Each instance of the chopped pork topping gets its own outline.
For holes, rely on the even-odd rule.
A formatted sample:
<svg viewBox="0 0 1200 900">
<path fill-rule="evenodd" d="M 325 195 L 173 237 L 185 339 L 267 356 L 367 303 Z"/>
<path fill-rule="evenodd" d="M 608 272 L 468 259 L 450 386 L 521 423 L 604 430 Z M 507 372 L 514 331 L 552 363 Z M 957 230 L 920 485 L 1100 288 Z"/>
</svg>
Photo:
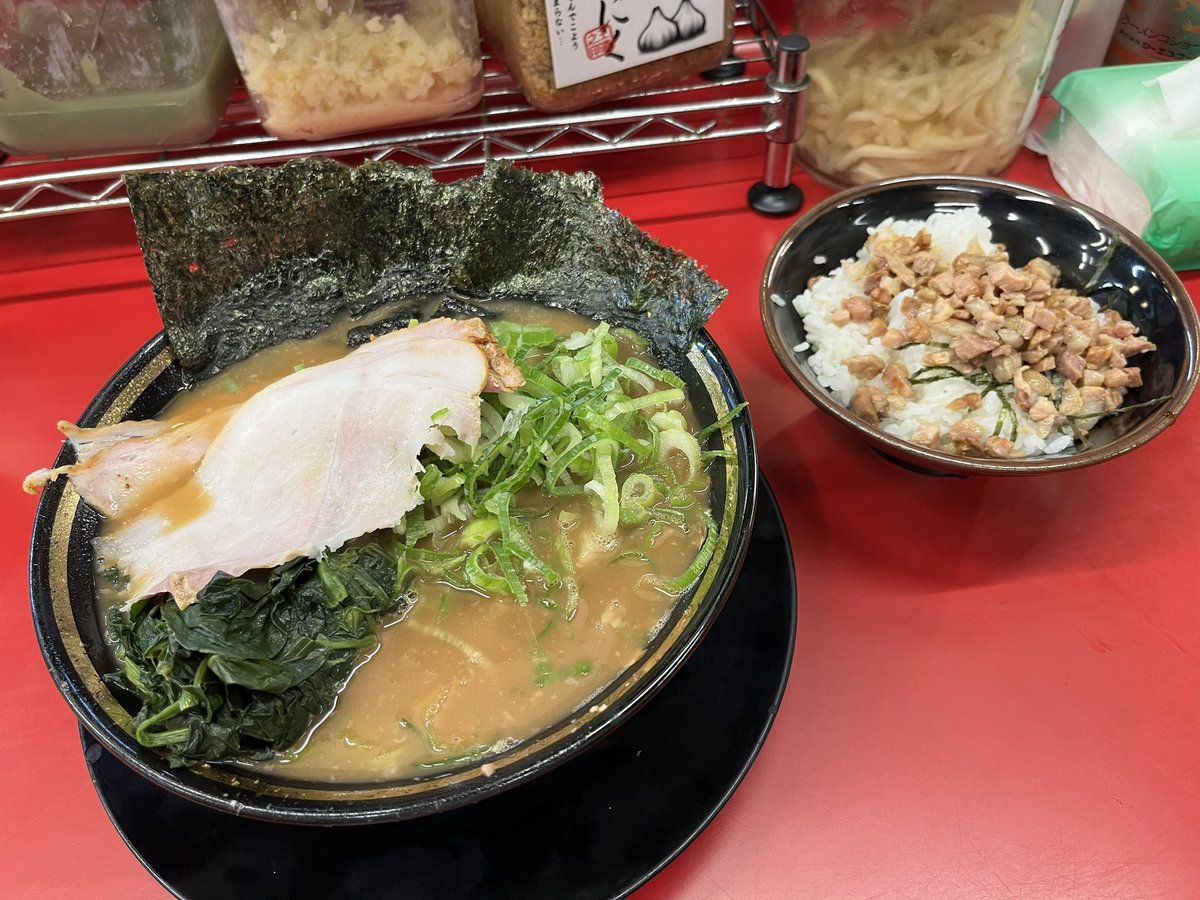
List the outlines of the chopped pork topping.
<svg viewBox="0 0 1200 900">
<path fill-rule="evenodd" d="M 953 273 L 948 270 L 944 270 L 933 275 L 929 280 L 928 284 L 937 294 L 944 297 L 948 297 L 954 294 L 955 282 Z"/>
<path fill-rule="evenodd" d="M 1058 324 L 1058 316 L 1054 311 L 1043 306 L 1036 306 L 1031 304 L 1026 306 L 1025 311 L 1025 316 L 1033 321 L 1038 328 L 1048 332 L 1052 332 Z"/>
<path fill-rule="evenodd" d="M 985 439 L 982 449 L 986 455 L 998 458 L 1007 458 L 1012 456 L 1014 447 L 1012 441 L 999 436 L 992 436 Z"/>
<path fill-rule="evenodd" d="M 1068 381 L 1075 382 L 1082 378 L 1086 367 L 1086 361 L 1076 353 L 1064 348 L 1057 358 L 1056 370 Z"/>
<path fill-rule="evenodd" d="M 850 373 L 861 380 L 869 380 L 880 374 L 884 369 L 886 364 L 882 358 L 873 354 L 866 354 L 861 356 L 851 357 L 843 362 Z"/>
<path fill-rule="evenodd" d="M 950 440 L 960 452 L 973 448 L 977 450 L 982 449 L 983 436 L 983 428 L 977 423 L 968 419 L 963 419 L 953 425 L 949 431 Z"/>
<path fill-rule="evenodd" d="M 982 405 L 982 396 L 976 391 L 961 395 L 947 404 L 947 408 L 953 411 L 979 409 Z"/>
<path fill-rule="evenodd" d="M 941 435 L 939 426 L 932 423 L 923 423 L 916 428 L 912 436 L 912 442 L 933 448 L 939 447 Z"/>
<path fill-rule="evenodd" d="M 861 418 L 874 424 L 878 423 L 880 416 L 887 413 L 889 406 L 886 395 L 876 387 L 864 385 L 857 389 L 850 402 L 850 409 Z"/>
<path fill-rule="evenodd" d="M 965 299 L 969 297 L 982 295 L 982 284 L 978 276 L 965 271 L 953 275 L 954 291 L 955 295 L 960 298 Z"/>
<path fill-rule="evenodd" d="M 1093 300 L 1057 283 L 1061 272 L 1045 259 L 1035 258 L 1019 268 L 1012 265 L 1002 245 L 989 255 L 973 244 L 949 264 L 939 256 L 926 229 L 910 237 L 881 229 L 868 239 L 861 294 L 847 298 L 830 318 L 836 326 L 856 325 L 883 355 L 871 353 L 844 359 L 845 368 L 862 383 L 853 394 L 849 407 L 859 416 L 873 423 L 914 400 L 914 385 L 962 375 L 985 390 L 967 392 L 946 404 L 949 410 L 962 411 L 964 418 L 946 431 L 935 423 L 919 423 L 911 440 L 929 446 L 997 457 L 1020 455 L 1014 448 L 1018 412 L 1043 439 L 1052 431 L 1084 435 L 1099 416 L 1119 408 L 1128 389 L 1142 386 L 1141 370 L 1127 364 L 1127 358 L 1156 348 L 1113 309 L 1098 311 Z M 998 392 L 1010 418 L 984 430 L 971 416 L 991 391 Z M 884 357 L 907 344 L 925 345 L 924 368 L 914 372 Z"/>
<path fill-rule="evenodd" d="M 903 331 L 904 335 L 909 341 L 919 343 L 928 343 L 932 338 L 932 333 L 929 324 L 922 319 L 915 316 L 912 316 L 905 319 L 904 327 Z"/>
<path fill-rule="evenodd" d="M 1058 411 L 1053 402 L 1048 397 L 1039 397 L 1029 408 L 1029 416 L 1034 422 L 1039 422 L 1056 415 Z"/>
<path fill-rule="evenodd" d="M 987 265 L 986 272 L 992 285 L 1004 293 L 1011 293 L 1024 292 L 1032 286 L 1035 277 L 1029 272 L 1015 269 L 1007 262 L 998 262 Z"/>
<path fill-rule="evenodd" d="M 867 322 L 872 318 L 873 312 L 871 300 L 868 297 L 860 296 L 851 297 L 844 301 L 843 305 L 845 309 L 849 314 L 851 321 L 860 322 Z"/>
<path fill-rule="evenodd" d="M 970 361 L 990 352 L 999 346 L 999 341 L 985 338 L 976 333 L 968 332 L 957 337 L 950 343 L 950 349 L 960 360 Z"/>
<path fill-rule="evenodd" d="M 894 363 L 885 367 L 882 373 L 882 382 L 895 393 L 905 398 L 910 398 L 915 395 L 909 379 L 909 372 L 903 364 Z"/>
</svg>

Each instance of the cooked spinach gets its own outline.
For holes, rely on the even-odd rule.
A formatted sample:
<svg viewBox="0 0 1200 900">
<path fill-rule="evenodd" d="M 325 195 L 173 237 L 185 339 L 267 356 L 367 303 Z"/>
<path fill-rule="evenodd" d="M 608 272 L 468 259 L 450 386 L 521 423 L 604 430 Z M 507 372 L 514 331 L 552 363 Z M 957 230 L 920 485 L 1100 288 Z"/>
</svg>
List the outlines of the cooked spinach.
<svg viewBox="0 0 1200 900">
<path fill-rule="evenodd" d="M 138 742 L 166 753 L 172 767 L 226 759 L 265 759 L 294 745 L 320 717 L 329 711 L 364 649 L 377 644 L 377 623 L 400 612 L 411 600 L 398 579 L 397 556 L 388 546 L 373 544 L 337 550 L 319 560 L 299 559 L 276 568 L 265 582 L 219 574 L 200 592 L 198 601 L 182 610 L 166 596 L 137 603 L 128 615 L 114 609 L 109 619 L 120 669 L 106 678 L 142 701 L 133 723 Z"/>
</svg>

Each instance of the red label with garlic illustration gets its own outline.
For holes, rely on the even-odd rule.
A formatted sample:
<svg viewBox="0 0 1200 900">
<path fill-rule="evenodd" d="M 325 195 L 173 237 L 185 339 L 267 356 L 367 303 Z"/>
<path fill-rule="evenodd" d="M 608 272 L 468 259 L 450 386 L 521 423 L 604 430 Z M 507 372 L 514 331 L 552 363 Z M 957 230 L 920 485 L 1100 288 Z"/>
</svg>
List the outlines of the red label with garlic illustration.
<svg viewBox="0 0 1200 900">
<path fill-rule="evenodd" d="M 724 38 L 726 7 L 724 0 L 563 0 L 545 0 L 548 23 L 548 33 L 556 87 L 561 88 L 609 75 L 619 71 L 716 43 Z"/>
</svg>

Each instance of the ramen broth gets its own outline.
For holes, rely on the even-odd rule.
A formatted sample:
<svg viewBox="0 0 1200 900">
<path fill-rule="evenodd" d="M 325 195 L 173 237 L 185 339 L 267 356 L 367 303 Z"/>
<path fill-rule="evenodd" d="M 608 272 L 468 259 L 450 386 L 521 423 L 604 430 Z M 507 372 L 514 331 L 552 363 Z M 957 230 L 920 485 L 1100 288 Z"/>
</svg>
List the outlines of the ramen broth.
<svg viewBox="0 0 1200 900">
<path fill-rule="evenodd" d="M 310 781 L 350 782 L 409 777 L 473 761 L 540 732 L 586 704 L 640 657 L 677 602 L 647 582 L 646 575 L 676 576 L 688 567 L 704 538 L 703 512 L 709 507 L 707 477 L 698 480 L 684 528 L 667 525 L 651 536 L 648 526 L 622 527 L 615 538 L 604 540 L 595 535 L 596 518 L 589 495 L 553 497 L 529 488 L 516 498 L 519 507 L 535 510 L 527 524 L 535 553 L 557 565 L 569 551 L 578 592 L 532 587 L 525 606 L 508 596 L 487 596 L 455 578 L 416 580 L 411 586 L 416 601 L 382 630 L 378 647 L 358 666 L 331 711 L 295 749 L 255 768 Z M 163 415 L 181 423 L 230 407 L 302 366 L 315 365 L 346 354 L 345 335 L 353 323 L 344 320 L 313 340 L 287 342 L 254 355 L 173 400 Z M 530 325 L 548 325 L 563 337 L 595 324 L 572 314 L 529 304 L 494 304 L 504 319 Z M 183 491 L 156 497 L 153 509 L 176 522 L 194 514 L 205 500 Z M 418 546 L 439 550 L 456 549 L 459 532 L 423 538 Z M 119 591 L 97 578 L 102 608 L 123 600 Z M 695 430 L 690 407 L 680 410 Z"/>
<path fill-rule="evenodd" d="M 313 733 L 304 748 L 267 765 L 299 777 L 345 781 L 393 777 L 437 769 L 478 756 L 534 734 L 569 714 L 637 660 L 676 600 L 638 582 L 649 571 L 677 574 L 693 559 L 703 530 L 685 536 L 671 528 L 656 545 L 653 567 L 633 558 L 618 561 L 620 547 L 594 547 L 576 567 L 579 590 L 578 605 L 570 619 L 562 609 L 548 609 L 533 598 L 525 607 L 509 597 L 485 597 L 436 582 L 416 585 L 417 601 L 403 618 L 383 631 L 378 651 L 351 679 L 330 716 Z M 575 497 L 555 508 L 581 511 L 576 550 L 587 541 L 587 502 Z M 554 550 L 535 524 L 535 550 L 550 559 Z M 558 527 L 547 514 L 544 530 Z"/>
</svg>

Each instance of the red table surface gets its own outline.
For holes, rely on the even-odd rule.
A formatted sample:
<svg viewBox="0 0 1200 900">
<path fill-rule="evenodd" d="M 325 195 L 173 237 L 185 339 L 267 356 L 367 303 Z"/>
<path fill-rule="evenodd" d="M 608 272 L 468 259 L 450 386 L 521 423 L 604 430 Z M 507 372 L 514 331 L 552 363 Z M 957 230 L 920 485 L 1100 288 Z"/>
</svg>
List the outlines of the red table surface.
<svg viewBox="0 0 1200 900">
<path fill-rule="evenodd" d="M 1115 898 L 1200 896 L 1200 566 L 1200 480 L 1195 477 L 1200 411 L 1191 412 L 1144 449 L 1097 468 L 1027 479 L 932 479 L 892 466 L 814 408 L 788 380 L 768 348 L 758 314 L 758 283 L 765 259 L 788 222 L 748 212 L 743 196 L 760 169 L 759 144 L 733 144 L 584 159 L 601 173 L 610 202 L 663 242 L 696 257 L 731 293 L 710 324 L 749 397 L 764 470 L 780 501 L 793 545 L 799 602 L 795 658 L 780 714 L 759 758 L 729 803 L 697 841 L 638 894 L 640 898 L 896 897 Z M 3 896 L 160 898 L 165 892 L 123 846 L 89 783 L 72 715 L 48 677 L 33 634 L 27 602 L 27 549 L 36 500 L 20 492 L 21 477 L 52 460 L 60 444 L 54 421 L 76 416 L 107 377 L 160 327 L 127 211 L 117 210 L 0 225 L 0 400 L 6 435 L 1 442 L 0 569 L 0 870 Z M 1018 181 L 1054 187 L 1045 162 L 1024 152 L 1007 174 Z M 810 205 L 830 192 L 800 175 Z M 1200 272 L 1184 281 L 1200 297 Z"/>
</svg>

